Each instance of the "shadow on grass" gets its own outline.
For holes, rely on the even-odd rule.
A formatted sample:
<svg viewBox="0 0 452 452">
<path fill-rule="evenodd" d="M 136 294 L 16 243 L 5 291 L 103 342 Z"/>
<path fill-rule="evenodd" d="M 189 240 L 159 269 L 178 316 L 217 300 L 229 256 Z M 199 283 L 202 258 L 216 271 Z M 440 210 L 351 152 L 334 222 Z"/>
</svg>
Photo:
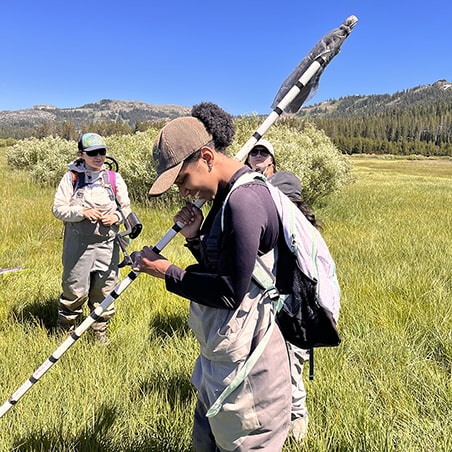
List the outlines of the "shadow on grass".
<svg viewBox="0 0 452 452">
<path fill-rule="evenodd" d="M 21 451 L 68 451 L 90 452 L 111 451 L 119 450 L 110 444 L 108 438 L 108 431 L 112 426 L 116 418 L 115 410 L 107 407 L 101 407 L 95 418 L 94 422 L 90 423 L 90 428 L 86 427 L 79 433 L 72 438 L 68 438 L 67 435 L 60 431 L 46 432 L 35 431 L 25 438 L 16 438 L 15 443 L 14 450 Z"/>
<path fill-rule="evenodd" d="M 33 432 L 26 437 L 16 437 L 13 447 L 13 451 L 24 452 L 49 451 L 70 452 L 136 452 L 140 451 L 155 452 L 167 451 L 182 452 L 191 450 L 189 444 L 181 444 L 180 438 L 169 428 L 169 424 L 154 427 L 147 433 L 139 438 L 129 438 L 123 436 L 120 441 L 111 439 L 110 431 L 115 431 L 114 425 L 117 418 L 116 410 L 110 407 L 102 406 L 96 414 L 94 420 L 90 419 L 85 427 L 77 434 L 72 437 L 68 437 L 67 433 L 57 430 L 46 432 Z"/>
<path fill-rule="evenodd" d="M 129 398 L 134 402 L 139 400 L 146 396 L 154 393 L 159 394 L 159 398 L 165 401 L 170 405 L 172 409 L 176 409 L 180 404 L 191 400 L 195 394 L 195 390 L 190 380 L 190 376 L 185 371 L 168 373 L 166 369 L 160 369 L 155 371 L 152 376 L 142 382 L 134 395 L 132 393 Z"/>
<path fill-rule="evenodd" d="M 58 299 L 49 298 L 44 300 L 35 301 L 24 306 L 13 310 L 12 314 L 16 320 L 25 324 L 35 325 L 37 323 L 43 325 L 50 333 L 55 331 L 57 319 L 57 309 Z"/>
<path fill-rule="evenodd" d="M 182 338 L 191 333 L 188 324 L 188 317 L 174 314 L 167 314 L 157 313 L 150 323 L 150 328 L 151 332 L 154 337 L 159 337 L 163 339 L 168 339 L 166 338 L 176 336 Z"/>
<path fill-rule="evenodd" d="M 52 298 L 42 300 L 34 301 L 23 306 L 15 308 L 11 313 L 16 321 L 24 324 L 33 325 L 39 324 L 52 334 L 56 333 L 58 299 Z M 182 338 L 191 333 L 188 324 L 188 317 L 185 315 L 162 313 L 157 313 L 150 323 L 150 330 L 153 337 L 157 337 L 164 339 L 175 336 Z M 84 314 L 83 318 L 87 317 Z"/>
</svg>

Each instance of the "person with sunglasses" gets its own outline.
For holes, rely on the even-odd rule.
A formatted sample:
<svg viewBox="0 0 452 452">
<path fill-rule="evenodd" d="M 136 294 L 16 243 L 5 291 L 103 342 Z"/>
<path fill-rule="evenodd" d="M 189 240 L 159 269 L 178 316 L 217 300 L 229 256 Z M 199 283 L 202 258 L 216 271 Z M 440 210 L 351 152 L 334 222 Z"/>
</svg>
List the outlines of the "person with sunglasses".
<svg viewBox="0 0 452 452">
<path fill-rule="evenodd" d="M 270 142 L 264 139 L 260 139 L 254 146 L 249 153 L 245 161 L 245 164 L 255 171 L 262 173 L 265 177 L 269 177 L 276 172 L 276 164 L 273 146 Z"/>
<path fill-rule="evenodd" d="M 55 195 L 52 210 L 55 217 L 64 222 L 64 237 L 62 259 L 63 266 L 62 281 L 62 293 L 58 302 L 57 328 L 66 332 L 74 329 L 81 319 L 83 305 L 87 302 L 91 312 L 108 296 L 118 283 L 120 254 L 118 244 L 115 238 L 123 218 L 117 207 L 118 202 L 125 217 L 130 213 L 130 203 L 127 186 L 120 174 L 109 172 L 105 165 L 107 147 L 103 137 L 94 133 L 85 133 L 78 139 L 78 154 L 76 159 L 69 164 L 69 169 L 61 180 Z M 108 344 L 107 330 L 108 322 L 115 312 L 113 303 L 92 326 L 96 336 L 102 342 Z M 112 186 L 110 178 L 113 173 L 115 179 Z"/>
</svg>

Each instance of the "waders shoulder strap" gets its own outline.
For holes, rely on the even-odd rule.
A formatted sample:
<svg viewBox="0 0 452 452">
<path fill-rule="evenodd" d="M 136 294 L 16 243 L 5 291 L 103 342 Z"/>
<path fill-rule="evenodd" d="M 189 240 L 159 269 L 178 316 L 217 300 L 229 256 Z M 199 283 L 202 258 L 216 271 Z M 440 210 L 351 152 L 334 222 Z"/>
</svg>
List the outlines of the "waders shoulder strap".
<svg viewBox="0 0 452 452">
<path fill-rule="evenodd" d="M 273 306 L 273 312 L 270 316 L 270 321 L 267 330 L 259 343 L 248 358 L 243 366 L 228 386 L 223 391 L 207 412 L 206 417 L 213 417 L 218 414 L 227 398 L 241 385 L 252 369 L 262 354 L 269 341 L 276 323 L 275 317 L 276 313 L 280 311 L 287 295 L 281 295 L 275 285 L 275 279 L 260 257 L 257 257 L 252 276 L 253 280 L 264 290 L 264 296 L 266 295 L 272 300 Z M 221 229 L 223 230 L 224 207 L 232 191 L 239 186 L 256 180 L 255 173 L 247 173 L 237 180 L 224 202 L 221 220 Z"/>
<path fill-rule="evenodd" d="M 268 328 L 263 337 L 246 361 L 244 365 L 236 375 L 232 381 L 223 391 L 207 412 L 206 417 L 213 417 L 218 414 L 227 398 L 241 385 L 252 369 L 262 354 L 270 339 L 276 323 L 275 318 L 276 313 L 282 308 L 285 299 L 288 295 L 280 295 L 274 284 L 274 280 L 269 274 L 269 272 L 262 260 L 258 256 L 253 272 L 253 279 L 258 285 L 265 289 L 265 293 L 271 298 L 273 305 L 273 312 L 271 316 Z"/>
<path fill-rule="evenodd" d="M 87 185 L 85 176 L 84 172 L 71 171 L 74 191 L 78 189 L 82 188 Z M 114 195 L 116 198 L 116 172 L 111 170 L 107 170 L 103 175 L 104 185 L 110 185 L 112 189 Z"/>
</svg>

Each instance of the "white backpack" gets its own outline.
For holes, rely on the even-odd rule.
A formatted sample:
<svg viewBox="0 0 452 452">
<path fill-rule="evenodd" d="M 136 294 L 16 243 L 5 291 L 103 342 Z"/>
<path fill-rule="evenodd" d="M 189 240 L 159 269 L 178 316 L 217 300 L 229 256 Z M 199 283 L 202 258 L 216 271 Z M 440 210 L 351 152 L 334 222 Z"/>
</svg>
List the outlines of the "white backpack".
<svg viewBox="0 0 452 452">
<path fill-rule="evenodd" d="M 292 280 L 290 293 L 281 293 L 278 288 L 278 279 L 258 256 L 253 273 L 253 280 L 264 289 L 272 300 L 276 319 L 270 325 L 264 336 L 239 372 L 207 411 L 207 417 L 213 417 L 219 412 L 227 398 L 245 379 L 269 342 L 274 324 L 278 325 L 285 340 L 303 349 L 310 349 L 311 379 L 313 378 L 313 347 L 328 346 L 338 346 L 341 341 L 336 326 L 340 305 L 340 291 L 334 263 L 324 239 L 293 202 L 277 188 L 267 183 L 265 177 L 258 173 L 246 173 L 237 180 L 223 203 L 221 221 L 221 231 L 224 225 L 224 209 L 229 197 L 235 188 L 248 183 L 265 183 L 269 190 L 278 212 L 284 234 L 285 242 L 290 251 L 291 262 L 287 266 L 291 272 Z"/>
</svg>

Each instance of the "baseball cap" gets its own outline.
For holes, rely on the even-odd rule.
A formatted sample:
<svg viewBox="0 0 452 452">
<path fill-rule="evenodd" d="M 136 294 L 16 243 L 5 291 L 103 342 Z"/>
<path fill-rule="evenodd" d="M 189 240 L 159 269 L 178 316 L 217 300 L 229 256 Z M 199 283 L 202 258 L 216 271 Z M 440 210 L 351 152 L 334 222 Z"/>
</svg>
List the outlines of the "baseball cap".
<svg viewBox="0 0 452 452">
<path fill-rule="evenodd" d="M 173 120 L 163 127 L 156 139 L 153 149 L 153 154 L 156 165 L 157 177 L 150 189 L 149 195 L 154 196 L 160 195 L 169 189 L 176 179 L 181 169 L 185 159 L 193 154 L 202 147 L 208 144 L 213 139 L 211 134 L 208 133 L 203 123 L 198 119 L 194 117 L 181 117 Z"/>
<path fill-rule="evenodd" d="M 89 151 L 99 149 L 107 149 L 106 143 L 103 138 L 99 135 L 95 133 L 85 133 L 79 138 L 78 145 L 78 149 L 81 151 Z"/>
<path fill-rule="evenodd" d="M 268 141 L 264 139 L 261 139 L 255 144 L 251 150 L 257 147 L 263 147 L 268 150 L 273 157 L 275 156 L 274 151 L 272 144 Z"/>
</svg>

